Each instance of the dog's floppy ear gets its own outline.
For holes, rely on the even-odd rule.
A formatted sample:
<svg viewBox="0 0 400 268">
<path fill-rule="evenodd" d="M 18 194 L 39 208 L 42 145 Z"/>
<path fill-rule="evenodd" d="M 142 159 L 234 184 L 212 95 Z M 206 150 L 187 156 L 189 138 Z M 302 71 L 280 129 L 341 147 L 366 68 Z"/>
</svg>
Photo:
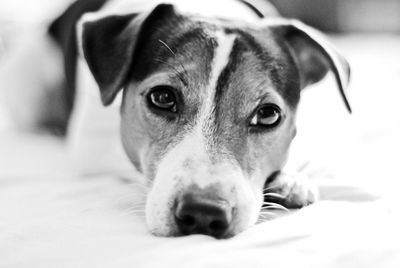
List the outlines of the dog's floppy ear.
<svg viewBox="0 0 400 268">
<path fill-rule="evenodd" d="M 296 62 L 297 63 L 301 81 L 301 87 L 303 88 L 319 81 L 326 75 L 330 69 L 333 73 L 344 102 L 349 112 L 351 113 L 351 109 L 346 92 L 350 77 L 350 67 L 348 63 L 332 46 L 319 31 L 296 20 L 281 20 L 271 23 L 266 21 L 267 25 L 281 35 L 287 43 Z"/>
<path fill-rule="evenodd" d="M 142 36 L 152 24 L 171 15 L 174 11 L 173 5 L 160 4 L 149 13 L 143 14 L 114 15 L 95 20 L 87 20 L 83 19 L 81 26 L 81 44 L 84 57 L 100 89 L 102 102 L 105 106 L 111 104 L 118 92 L 123 88 L 129 74 L 130 69 L 135 56 L 135 49 L 138 45 Z"/>
</svg>

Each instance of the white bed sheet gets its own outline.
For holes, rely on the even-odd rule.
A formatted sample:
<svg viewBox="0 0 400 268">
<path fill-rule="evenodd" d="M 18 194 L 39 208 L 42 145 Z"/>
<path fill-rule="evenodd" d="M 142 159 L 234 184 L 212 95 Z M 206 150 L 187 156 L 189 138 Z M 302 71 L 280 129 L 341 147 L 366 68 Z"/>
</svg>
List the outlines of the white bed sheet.
<svg viewBox="0 0 400 268">
<path fill-rule="evenodd" d="M 295 267 L 400 267 L 400 214 L 398 192 L 399 181 L 398 161 L 400 125 L 400 68 L 398 62 L 400 58 L 400 39 L 392 37 L 359 37 L 336 38 L 336 42 L 347 54 L 353 66 L 352 104 L 355 111 L 351 119 L 345 119 L 344 112 L 334 107 L 340 106 L 340 98 L 328 100 L 327 93 L 321 87 L 333 88 L 330 79 L 305 93 L 299 118 L 303 126 L 303 136 L 314 133 L 312 147 L 308 144 L 306 148 L 313 161 L 305 171 L 317 182 L 321 190 L 321 201 L 304 209 L 258 225 L 232 239 L 218 240 L 200 235 L 178 238 L 159 238 L 151 236 L 146 229 L 143 216 L 143 196 L 141 186 L 137 183 L 110 176 L 82 177 L 76 174 L 70 165 L 63 142 L 49 136 L 19 133 L 9 128 L 3 127 L 0 132 L 0 267 Z"/>
</svg>

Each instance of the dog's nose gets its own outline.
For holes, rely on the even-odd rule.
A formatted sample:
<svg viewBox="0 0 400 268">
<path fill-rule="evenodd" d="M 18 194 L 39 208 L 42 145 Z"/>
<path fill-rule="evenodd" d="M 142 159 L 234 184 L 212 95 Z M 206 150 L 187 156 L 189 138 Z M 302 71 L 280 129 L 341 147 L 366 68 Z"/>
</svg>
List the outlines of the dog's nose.
<svg viewBox="0 0 400 268">
<path fill-rule="evenodd" d="M 227 231 L 232 220 L 232 207 L 225 201 L 215 199 L 211 199 L 208 197 L 203 197 L 197 194 L 186 194 L 179 200 L 178 200 L 175 212 L 175 220 L 180 232 L 184 235 L 197 234 L 203 234 L 212 236 L 220 239 Z"/>
</svg>

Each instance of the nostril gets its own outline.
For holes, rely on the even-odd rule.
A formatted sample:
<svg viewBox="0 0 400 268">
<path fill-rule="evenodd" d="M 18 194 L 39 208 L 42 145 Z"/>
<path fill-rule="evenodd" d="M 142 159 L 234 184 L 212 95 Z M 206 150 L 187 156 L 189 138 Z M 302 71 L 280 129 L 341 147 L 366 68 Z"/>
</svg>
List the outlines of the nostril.
<svg viewBox="0 0 400 268">
<path fill-rule="evenodd" d="M 176 220 L 180 222 L 179 223 L 188 227 L 195 226 L 196 222 L 195 218 L 193 216 L 189 215 L 184 215 L 182 216 L 176 216 Z"/>
<path fill-rule="evenodd" d="M 180 231 L 183 235 L 187 235 L 195 233 L 197 228 L 197 224 L 196 219 L 194 216 L 188 215 L 181 215 L 177 214 L 176 216 L 175 214 L 175 221 Z"/>
<path fill-rule="evenodd" d="M 219 220 L 213 220 L 209 225 L 210 230 L 211 230 L 215 233 L 220 233 L 218 232 L 225 231 L 227 229 L 228 225 L 229 224 L 225 221 Z"/>
</svg>

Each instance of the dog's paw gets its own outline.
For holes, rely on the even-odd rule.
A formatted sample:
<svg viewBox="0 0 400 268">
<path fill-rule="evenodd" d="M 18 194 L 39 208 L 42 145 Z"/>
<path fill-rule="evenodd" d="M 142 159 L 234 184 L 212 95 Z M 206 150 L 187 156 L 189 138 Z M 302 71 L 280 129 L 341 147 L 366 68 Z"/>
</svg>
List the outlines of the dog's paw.
<svg viewBox="0 0 400 268">
<path fill-rule="evenodd" d="M 284 206 L 289 209 L 295 209 L 303 207 L 311 204 L 317 201 L 318 197 L 318 190 L 315 184 L 309 180 L 306 176 L 299 174 L 292 175 L 284 173 L 280 173 L 273 181 L 266 186 L 264 196 L 264 202 L 274 202 Z"/>
</svg>

